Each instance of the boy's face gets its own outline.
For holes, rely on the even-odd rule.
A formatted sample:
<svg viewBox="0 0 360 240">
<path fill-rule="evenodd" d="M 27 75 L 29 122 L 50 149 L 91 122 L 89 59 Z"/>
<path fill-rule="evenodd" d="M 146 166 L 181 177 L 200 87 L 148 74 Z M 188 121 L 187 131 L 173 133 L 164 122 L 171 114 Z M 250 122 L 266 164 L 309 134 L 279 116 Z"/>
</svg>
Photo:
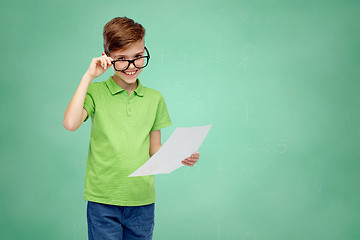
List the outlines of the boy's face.
<svg viewBox="0 0 360 240">
<path fill-rule="evenodd" d="M 123 50 L 119 50 L 113 51 L 110 53 L 110 57 L 114 60 L 131 60 L 137 57 L 139 57 L 139 55 L 144 56 L 144 39 L 142 39 L 132 44 L 127 48 Z M 138 76 L 142 70 L 137 68 L 131 63 L 129 67 L 124 71 L 116 71 L 113 66 L 114 73 L 119 79 L 127 84 L 131 84 L 135 83 Z"/>
</svg>

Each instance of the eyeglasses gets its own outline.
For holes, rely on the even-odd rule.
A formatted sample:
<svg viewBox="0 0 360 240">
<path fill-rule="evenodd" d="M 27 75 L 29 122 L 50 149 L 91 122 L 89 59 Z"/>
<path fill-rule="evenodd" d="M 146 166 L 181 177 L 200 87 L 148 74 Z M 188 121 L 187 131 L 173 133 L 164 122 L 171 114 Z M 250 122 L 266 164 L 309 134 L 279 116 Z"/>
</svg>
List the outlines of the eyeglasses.
<svg viewBox="0 0 360 240">
<path fill-rule="evenodd" d="M 140 69 L 144 68 L 148 65 L 150 57 L 150 55 L 146 47 L 145 46 L 146 53 L 147 51 L 147 56 L 144 56 L 140 57 L 130 60 L 115 60 L 111 62 L 113 65 L 115 70 L 118 71 L 124 71 L 128 69 L 131 63 L 138 69 Z"/>
</svg>

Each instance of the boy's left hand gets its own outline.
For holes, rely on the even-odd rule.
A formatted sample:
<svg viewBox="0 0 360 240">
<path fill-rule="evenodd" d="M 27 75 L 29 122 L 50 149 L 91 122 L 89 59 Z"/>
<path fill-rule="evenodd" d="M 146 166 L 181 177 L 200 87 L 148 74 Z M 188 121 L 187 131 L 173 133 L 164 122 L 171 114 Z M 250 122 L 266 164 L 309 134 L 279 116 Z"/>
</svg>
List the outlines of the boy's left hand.
<svg viewBox="0 0 360 240">
<path fill-rule="evenodd" d="M 197 162 L 199 159 L 199 155 L 200 155 L 198 151 L 197 153 L 193 154 L 189 157 L 183 160 L 182 163 L 183 164 L 187 166 L 194 166 Z"/>
</svg>

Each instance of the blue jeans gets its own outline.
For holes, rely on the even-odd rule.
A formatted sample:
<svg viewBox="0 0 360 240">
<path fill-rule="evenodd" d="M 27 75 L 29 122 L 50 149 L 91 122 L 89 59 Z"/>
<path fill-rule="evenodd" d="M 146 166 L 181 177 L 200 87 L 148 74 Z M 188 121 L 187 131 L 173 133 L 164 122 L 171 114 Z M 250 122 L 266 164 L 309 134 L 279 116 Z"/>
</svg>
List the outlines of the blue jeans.
<svg viewBox="0 0 360 240">
<path fill-rule="evenodd" d="M 148 205 L 138 206 L 121 206 L 111 205 L 88 201 L 87 210 L 88 234 L 89 240 L 130 240 L 134 239 L 139 240 L 141 239 L 146 240 L 150 240 L 152 239 L 154 224 L 154 210 L 155 204 L 153 203 Z"/>
</svg>

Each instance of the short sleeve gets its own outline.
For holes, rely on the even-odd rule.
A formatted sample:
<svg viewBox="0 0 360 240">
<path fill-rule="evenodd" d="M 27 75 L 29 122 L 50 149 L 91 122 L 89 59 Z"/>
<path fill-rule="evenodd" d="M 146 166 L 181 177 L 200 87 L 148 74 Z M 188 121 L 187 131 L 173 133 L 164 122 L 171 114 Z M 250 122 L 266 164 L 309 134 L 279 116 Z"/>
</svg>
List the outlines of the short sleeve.
<svg viewBox="0 0 360 240">
<path fill-rule="evenodd" d="M 88 88 L 85 98 L 83 107 L 87 112 L 88 113 L 86 119 L 83 121 L 86 122 L 88 118 L 94 114 L 95 110 L 94 93 L 94 87 L 93 83 L 91 83 Z"/>
<path fill-rule="evenodd" d="M 160 93 L 160 99 L 159 99 L 157 108 L 156 117 L 152 128 L 151 131 L 157 130 L 170 126 L 172 123 L 169 115 L 168 112 L 165 101 L 162 95 Z"/>
</svg>

